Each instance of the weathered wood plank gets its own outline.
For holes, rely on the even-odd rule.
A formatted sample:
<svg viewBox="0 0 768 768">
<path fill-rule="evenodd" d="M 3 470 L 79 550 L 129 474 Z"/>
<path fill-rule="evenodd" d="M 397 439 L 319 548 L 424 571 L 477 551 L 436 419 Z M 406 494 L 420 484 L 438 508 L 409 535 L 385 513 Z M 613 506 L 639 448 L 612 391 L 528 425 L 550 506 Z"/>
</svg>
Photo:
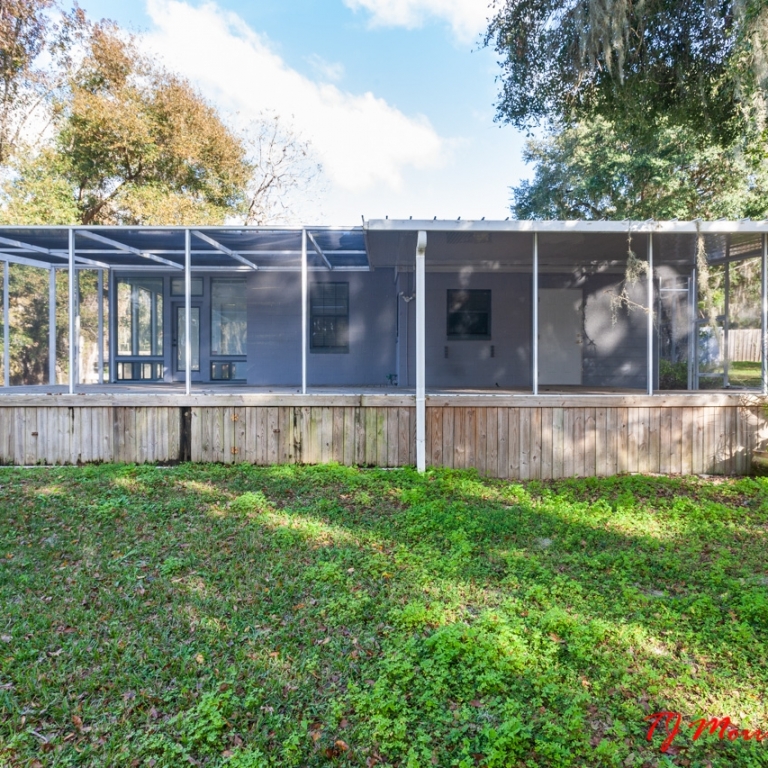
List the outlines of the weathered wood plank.
<svg viewBox="0 0 768 768">
<path fill-rule="evenodd" d="M 607 408 L 600 407 L 595 409 L 595 475 L 601 477 L 609 474 L 608 464 L 607 460 L 608 454 L 607 431 Z"/>
<path fill-rule="evenodd" d="M 416 411 L 415 407 L 408 407 L 409 419 L 409 439 L 408 443 L 409 449 L 409 465 L 416 466 Z"/>
<path fill-rule="evenodd" d="M 693 458 L 693 448 L 692 444 L 693 434 L 693 418 L 694 416 L 692 408 L 682 408 L 681 439 L 681 472 L 684 476 L 692 474 Z"/>
<path fill-rule="evenodd" d="M 439 467 L 443 465 L 443 409 L 439 408 L 428 408 L 427 413 L 428 417 L 427 420 L 430 425 L 430 432 L 427 455 L 428 462 L 430 466 Z"/>
<path fill-rule="evenodd" d="M 38 416 L 38 409 L 33 407 L 24 408 L 24 418 L 26 431 L 25 442 L 24 464 L 31 465 L 35 465 L 38 460 L 38 443 L 39 439 Z"/>
<path fill-rule="evenodd" d="M 278 407 L 269 407 L 267 410 L 267 464 L 272 465 L 277 464 L 279 452 L 279 420 Z"/>
<path fill-rule="evenodd" d="M 382 407 L 377 407 L 376 409 L 376 466 L 387 466 L 388 447 L 387 446 L 387 409 Z"/>
<path fill-rule="evenodd" d="M 497 408 L 498 436 L 498 478 L 509 478 L 509 408 Z"/>
<path fill-rule="evenodd" d="M 454 441 L 453 446 L 454 454 L 453 467 L 457 469 L 462 469 L 466 468 L 466 439 L 465 435 L 466 427 L 466 420 L 465 409 L 461 408 L 453 408 L 454 420 Z"/>
<path fill-rule="evenodd" d="M 551 453 L 550 470 L 550 477 L 554 479 L 563 477 L 563 461 L 564 457 L 563 448 L 564 444 L 563 439 L 563 429 L 564 409 L 560 407 L 555 407 L 550 409 L 551 415 L 551 442 L 550 449 Z"/>
<path fill-rule="evenodd" d="M 629 408 L 618 408 L 618 443 L 617 447 L 618 455 L 618 473 L 627 473 L 629 466 Z"/>
<path fill-rule="evenodd" d="M 531 453 L 532 449 L 531 440 L 531 408 L 521 408 L 519 411 L 519 430 L 520 454 L 519 475 L 520 479 L 527 480 L 531 478 Z"/>
<path fill-rule="evenodd" d="M 481 475 L 487 475 L 487 408 L 478 408 L 474 410 L 475 423 L 474 436 L 475 454 L 472 466 L 476 468 Z"/>
<path fill-rule="evenodd" d="M 659 413 L 659 472 L 665 474 L 670 473 L 671 437 L 671 412 L 668 408 Z"/>
<path fill-rule="evenodd" d="M 340 464 L 344 464 L 344 408 L 335 405 L 332 410 L 332 431 L 331 454 L 331 460 Z"/>
<path fill-rule="evenodd" d="M 212 443 L 213 439 L 213 429 L 212 416 L 208 407 L 203 407 L 200 409 L 201 429 L 201 446 L 200 451 L 201 457 L 201 461 L 206 462 L 213 461 Z"/>
<path fill-rule="evenodd" d="M 574 452 L 575 448 L 574 437 L 574 423 L 575 409 L 571 407 L 567 408 L 563 408 L 562 445 L 562 472 L 561 477 L 573 477 L 575 474 L 575 459 Z"/>
<path fill-rule="evenodd" d="M 304 452 L 304 462 L 310 464 L 316 464 L 320 462 L 322 433 L 322 411 L 321 407 L 310 407 L 308 410 L 308 431 L 307 442 Z M 269 452 L 267 447 L 267 463 L 269 463 Z M 268 423 L 266 433 L 268 439 L 269 428 Z"/>
<path fill-rule="evenodd" d="M 584 475 L 590 477 L 596 475 L 596 446 L 597 442 L 596 425 L 596 408 L 584 408 L 584 438 L 583 442 L 584 448 Z"/>
<path fill-rule="evenodd" d="M 606 415 L 606 431 L 607 459 L 608 475 L 614 475 L 619 473 L 619 409 L 615 408 L 608 408 Z"/>
<path fill-rule="evenodd" d="M 201 445 L 202 447 L 202 424 L 200 410 L 199 406 L 190 408 L 190 462 L 200 462 L 202 454 Z M 254 409 L 248 408 L 249 414 Z"/>
<path fill-rule="evenodd" d="M 25 412 L 25 408 L 18 407 L 13 410 L 14 425 L 13 434 L 14 441 L 13 448 L 13 453 L 14 463 L 20 465 L 24 464 L 26 450 L 25 439 L 26 435 Z"/>
<path fill-rule="evenodd" d="M 13 413 L 13 408 L 0 407 L 0 464 L 5 465 L 13 464 L 12 437 L 12 427 L 9 420 Z"/>
<path fill-rule="evenodd" d="M 365 408 L 364 420 L 365 426 L 365 455 L 364 464 L 368 466 L 375 466 L 377 462 L 377 412 L 375 408 Z"/>
<path fill-rule="evenodd" d="M 410 408 L 398 407 L 398 466 L 405 466 L 410 464 Z"/>
<path fill-rule="evenodd" d="M 682 458 L 683 408 L 676 408 L 672 410 L 672 432 L 673 436 L 672 445 L 672 458 L 673 472 L 676 474 L 682 474 Z"/>
<path fill-rule="evenodd" d="M 222 461 L 225 463 L 232 463 L 236 460 L 233 453 L 234 443 L 234 420 L 233 422 L 234 411 L 233 407 L 221 408 L 222 444 Z"/>
<path fill-rule="evenodd" d="M 124 415 L 125 443 L 125 461 L 132 463 L 138 463 L 138 457 L 137 453 L 139 444 L 139 437 L 137 431 L 137 414 L 138 408 L 127 408 Z M 69 426 L 71 430 L 74 425 L 74 420 L 73 409 L 70 409 L 70 421 Z M 72 457 L 76 452 L 71 448 L 70 453 L 69 461 L 72 461 Z M 74 433 L 71 438 L 74 439 Z"/>
<path fill-rule="evenodd" d="M 358 466 L 363 466 L 366 461 L 366 409 L 359 407 L 355 407 L 355 428 L 354 432 L 355 438 L 355 456 L 354 463 Z"/>
<path fill-rule="evenodd" d="M 723 427 L 722 425 L 723 463 L 723 474 L 731 474 L 733 470 L 733 431 L 734 427 L 733 422 L 733 408 L 725 406 L 722 410 Z"/>
<path fill-rule="evenodd" d="M 51 464 L 51 458 L 52 453 L 50 444 L 51 424 L 54 417 L 53 408 L 38 408 L 38 412 L 37 419 L 38 425 L 37 429 L 38 433 L 37 443 L 38 459 L 38 463 L 45 464 Z M 0 457 L 3 451 L 0 448 Z M 111 431 L 111 423 L 109 427 Z"/>
<path fill-rule="evenodd" d="M 246 461 L 246 432 L 247 428 L 246 411 L 245 407 L 235 407 L 232 409 L 233 429 L 233 460 L 238 463 Z M 286 463 L 287 457 L 281 455 L 281 463 Z"/>
<path fill-rule="evenodd" d="M 573 408 L 573 427 L 572 450 L 574 454 L 574 475 L 582 478 L 585 474 L 585 408 Z"/>
<path fill-rule="evenodd" d="M 136 457 L 136 463 L 142 464 L 147 462 L 147 458 L 149 454 L 149 432 L 148 423 L 150 420 L 150 415 L 147 411 L 154 410 L 146 407 L 141 407 L 136 409 L 136 434 L 137 438 Z M 77 422 L 82 430 L 82 418 L 75 421 Z"/>
<path fill-rule="evenodd" d="M 648 471 L 654 473 L 660 473 L 660 428 L 659 409 L 653 408 L 649 408 L 649 415 L 648 438 Z"/>
<path fill-rule="evenodd" d="M 455 409 L 451 408 L 441 408 L 442 414 L 442 434 L 443 438 L 442 451 L 442 466 L 452 468 L 455 466 Z"/>
<path fill-rule="evenodd" d="M 355 462 L 355 408 L 351 407 L 342 407 L 343 419 L 343 445 L 341 462 L 346 466 L 353 466 Z"/>
<path fill-rule="evenodd" d="M 297 444 L 300 440 L 298 429 L 298 409 L 287 406 L 279 406 L 278 418 L 280 433 L 280 459 L 281 463 L 292 464 L 296 464 Z"/>
<path fill-rule="evenodd" d="M 541 476 L 542 425 L 542 419 L 541 408 L 530 409 L 530 444 L 529 467 L 529 478 L 538 480 Z"/>
<path fill-rule="evenodd" d="M 324 406 L 317 409 L 319 414 L 319 462 L 324 464 L 330 461 L 332 453 L 333 429 L 333 412 L 331 407 Z"/>
<path fill-rule="evenodd" d="M 508 450 L 509 468 L 508 477 L 515 480 L 520 479 L 520 465 L 521 459 L 520 436 L 520 409 L 516 408 L 508 408 Z"/>
<path fill-rule="evenodd" d="M 491 477 L 499 477 L 498 454 L 499 450 L 498 431 L 498 409 L 494 407 L 489 407 L 486 411 L 486 437 L 487 443 L 486 462 L 487 460 L 486 471 L 487 475 Z"/>
<path fill-rule="evenodd" d="M 477 445 L 476 424 L 476 409 L 472 407 L 463 409 L 464 419 L 464 468 L 474 468 L 476 465 Z"/>
</svg>

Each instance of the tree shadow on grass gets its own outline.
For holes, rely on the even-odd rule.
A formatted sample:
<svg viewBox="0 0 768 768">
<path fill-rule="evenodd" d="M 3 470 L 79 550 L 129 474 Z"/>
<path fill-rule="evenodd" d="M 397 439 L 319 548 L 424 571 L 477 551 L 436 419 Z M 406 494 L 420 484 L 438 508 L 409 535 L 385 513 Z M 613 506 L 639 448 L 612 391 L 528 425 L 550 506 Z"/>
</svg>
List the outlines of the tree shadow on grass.
<svg viewBox="0 0 768 768">
<path fill-rule="evenodd" d="M 76 710 L 115 733 L 101 748 L 95 735 L 79 733 L 63 749 L 85 744 L 98 759 L 152 759 L 172 766 L 176 747 L 204 765 L 226 764 L 248 749 L 262 754 L 265 765 L 375 764 L 379 759 L 393 765 L 661 765 L 660 738 L 648 745 L 644 716 L 660 709 L 679 709 L 687 717 L 730 714 L 752 728 L 761 724 L 765 669 L 764 585 L 752 579 L 765 564 L 753 534 L 764 518 L 765 498 L 761 483 L 726 484 L 717 491 L 663 478 L 519 486 L 482 480 L 471 474 L 358 471 L 340 467 L 181 467 L 167 470 L 127 467 L 50 471 L 9 490 L 20 499 L 17 518 L 4 524 L 2 542 L 24 551 L 24 560 L 0 573 L 0 586 L 19 631 L 33 632 L 26 649 L 0 670 L 12 681 L 15 713 L 44 695 L 49 723 L 62 740 Z M 715 765 L 763 765 L 760 745 L 699 740 L 681 733 L 677 759 Z M 7 714 L 3 728 L 17 736 L 19 722 Z M 700 512 L 680 502 L 695 495 Z"/>
</svg>

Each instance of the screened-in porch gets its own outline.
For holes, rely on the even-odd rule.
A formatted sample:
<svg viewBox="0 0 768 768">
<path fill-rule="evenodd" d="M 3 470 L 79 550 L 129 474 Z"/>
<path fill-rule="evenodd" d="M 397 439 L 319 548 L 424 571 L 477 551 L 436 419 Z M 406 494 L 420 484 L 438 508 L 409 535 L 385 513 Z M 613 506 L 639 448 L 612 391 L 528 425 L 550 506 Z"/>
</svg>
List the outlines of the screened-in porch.
<svg viewBox="0 0 768 768">
<path fill-rule="evenodd" d="M 500 477 L 554 477 L 627 471 L 748 472 L 753 452 L 768 441 L 762 409 L 766 392 L 766 223 L 757 222 L 577 222 L 395 221 L 384 219 L 349 228 L 149 228 L 29 227 L 0 229 L 0 258 L 3 262 L 3 386 L 0 392 L 0 461 L 18 463 L 103 460 L 328 461 L 394 466 L 471 466 Z"/>
</svg>

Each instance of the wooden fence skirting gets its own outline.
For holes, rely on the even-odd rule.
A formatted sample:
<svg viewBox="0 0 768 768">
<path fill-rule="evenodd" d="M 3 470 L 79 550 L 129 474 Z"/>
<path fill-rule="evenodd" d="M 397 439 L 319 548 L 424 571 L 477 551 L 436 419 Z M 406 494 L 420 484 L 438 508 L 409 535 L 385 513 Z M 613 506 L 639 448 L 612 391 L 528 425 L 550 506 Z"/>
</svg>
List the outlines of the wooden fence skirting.
<svg viewBox="0 0 768 768">
<path fill-rule="evenodd" d="M 712 405 L 701 405 L 702 400 L 658 398 L 658 404 L 649 405 L 650 398 L 639 398 L 637 408 L 621 397 L 613 407 L 611 397 L 556 399 L 542 405 L 540 398 L 524 405 L 487 405 L 476 399 L 440 397 L 426 408 L 426 453 L 428 466 L 475 468 L 482 474 L 498 478 L 527 479 L 611 475 L 624 472 L 732 474 L 749 474 L 753 451 L 764 446 L 768 433 L 762 403 L 740 401 L 738 397 L 715 398 Z M 268 464 L 337 462 L 346 465 L 394 467 L 415 464 L 415 408 L 403 405 L 244 405 L 138 406 L 104 405 L 50 406 L 5 406 L 0 403 L 0 463 L 21 465 L 99 462 L 174 462 L 179 461 Z"/>
</svg>

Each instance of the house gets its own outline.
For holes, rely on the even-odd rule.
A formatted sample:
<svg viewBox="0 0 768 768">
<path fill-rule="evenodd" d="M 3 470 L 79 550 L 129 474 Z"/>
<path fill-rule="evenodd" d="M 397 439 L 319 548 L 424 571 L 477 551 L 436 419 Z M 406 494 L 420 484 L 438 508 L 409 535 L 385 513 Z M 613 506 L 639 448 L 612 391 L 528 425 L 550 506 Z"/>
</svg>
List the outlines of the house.
<svg viewBox="0 0 768 768">
<path fill-rule="evenodd" d="M 0 228 L 0 261 L 35 266 L 49 271 L 49 309 L 56 311 L 56 270 L 65 270 L 69 281 L 67 382 L 56 381 L 62 361 L 50 354 L 48 385 L 10 386 L 8 337 L 4 337 L 5 385 L 0 396 L 0 461 L 15 463 L 103 460 L 338 461 L 351 464 L 472 466 L 497 477 L 551 477 L 631 471 L 746 472 L 763 436 L 762 398 L 766 393 L 766 222 L 661 222 L 399 221 L 384 219 L 346 228 L 320 227 L 8 227 Z M 98 276 L 89 301 L 98 308 L 94 327 L 85 335 L 79 309 L 84 273 Z M 51 322 L 49 349 L 56 351 L 56 322 Z M 4 289 L 4 318 L 8 317 L 9 296 Z"/>
</svg>

